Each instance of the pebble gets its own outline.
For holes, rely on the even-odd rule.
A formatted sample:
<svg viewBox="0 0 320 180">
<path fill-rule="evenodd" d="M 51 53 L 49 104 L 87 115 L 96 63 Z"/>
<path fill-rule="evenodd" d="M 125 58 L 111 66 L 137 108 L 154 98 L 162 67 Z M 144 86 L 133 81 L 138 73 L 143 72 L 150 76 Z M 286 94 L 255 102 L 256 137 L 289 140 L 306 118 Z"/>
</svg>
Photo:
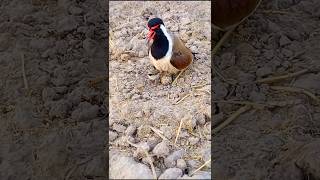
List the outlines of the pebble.
<svg viewBox="0 0 320 180">
<path fill-rule="evenodd" d="M 166 167 L 171 168 L 175 166 L 176 165 L 176 161 L 177 159 L 181 159 L 184 154 L 185 154 L 185 150 L 183 149 L 175 151 L 173 153 L 166 158 L 164 159 L 164 163 Z"/>
<path fill-rule="evenodd" d="M 182 176 L 183 173 L 181 169 L 177 168 L 168 168 L 170 169 L 166 169 L 160 176 L 159 179 L 177 179 L 177 178 Z"/>
<path fill-rule="evenodd" d="M 158 144 L 154 147 L 153 152 L 156 156 L 160 157 L 164 157 L 170 154 L 169 153 L 170 150 L 166 142 L 164 141 L 162 141 L 162 142 Z"/>
<path fill-rule="evenodd" d="M 235 65 L 236 61 L 236 57 L 234 53 L 228 52 L 221 55 L 221 61 L 220 68 L 222 69 L 226 69 L 224 68 L 230 67 L 234 65 Z"/>
<path fill-rule="evenodd" d="M 281 53 L 286 57 L 289 58 L 287 57 L 292 57 L 294 55 L 292 51 L 287 49 L 282 49 Z"/>
<path fill-rule="evenodd" d="M 204 125 L 206 121 L 205 116 L 203 113 L 197 113 L 195 114 L 197 115 L 193 116 L 196 120 L 197 124 L 202 125 Z"/>
<path fill-rule="evenodd" d="M 129 125 L 127 129 L 125 130 L 125 134 L 128 136 L 133 136 L 133 135 L 136 131 L 137 130 L 136 126 L 132 125 Z"/>
<path fill-rule="evenodd" d="M 153 149 L 159 142 L 158 138 L 154 137 L 156 136 L 152 136 L 148 138 L 147 142 L 151 149 Z"/>
<path fill-rule="evenodd" d="M 125 61 L 129 60 L 130 56 L 127 54 L 121 54 L 120 59 L 124 61 Z"/>
<path fill-rule="evenodd" d="M 194 145 L 198 143 L 200 139 L 197 137 L 191 137 L 188 139 L 191 145 Z"/>
<path fill-rule="evenodd" d="M 83 47 L 85 51 L 89 56 L 93 56 L 95 53 L 97 48 L 95 47 L 97 47 L 97 43 L 93 40 L 89 38 L 86 38 L 83 42 Z"/>
<path fill-rule="evenodd" d="M 279 45 L 282 47 L 285 46 L 289 44 L 291 44 L 291 40 L 290 39 L 289 40 L 287 36 L 283 35 L 282 34 L 279 41 Z"/>
<path fill-rule="evenodd" d="M 171 139 L 173 135 L 172 130 L 170 127 L 166 126 L 161 126 L 160 129 L 164 134 L 165 137 L 169 139 Z"/>
<path fill-rule="evenodd" d="M 160 79 L 161 84 L 166 85 L 168 85 L 172 83 L 172 81 L 173 81 L 171 76 L 161 76 Z"/>
<path fill-rule="evenodd" d="M 116 123 L 114 123 L 112 127 L 115 131 L 122 133 L 124 133 L 126 129 L 126 127 L 120 124 Z"/>
<path fill-rule="evenodd" d="M 70 13 L 75 15 L 79 15 L 83 13 L 83 10 L 81 8 L 73 6 L 70 6 L 69 11 Z"/>
<path fill-rule="evenodd" d="M 99 110 L 100 109 L 99 106 L 90 104 L 91 103 L 85 102 L 81 102 L 77 108 L 77 109 L 73 111 L 71 115 L 72 119 L 79 121 L 83 121 L 92 119 L 98 116 Z"/>
<path fill-rule="evenodd" d="M 147 126 L 142 125 L 142 126 L 139 127 L 137 131 L 137 134 L 139 138 L 143 138 L 149 136 L 151 132 L 151 129 Z"/>
<path fill-rule="evenodd" d="M 141 163 L 137 163 L 133 158 L 117 154 L 110 153 L 110 168 L 109 166 L 110 174 L 110 179 L 152 179 L 153 177 L 152 172 L 149 168 L 149 167 Z"/>
<path fill-rule="evenodd" d="M 71 16 L 68 16 L 58 22 L 57 28 L 57 32 L 61 33 L 63 32 L 67 32 L 77 29 L 78 23 L 75 19 L 75 18 Z"/>
<path fill-rule="evenodd" d="M 272 72 L 272 68 L 268 66 L 263 66 L 265 67 L 258 68 L 256 71 L 256 75 L 259 77 L 264 77 L 271 74 Z"/>
<path fill-rule="evenodd" d="M 110 141 L 114 141 L 118 136 L 118 134 L 117 133 L 113 131 L 109 131 L 109 139 Z"/>
<path fill-rule="evenodd" d="M 183 170 L 185 170 L 187 166 L 187 165 L 184 159 L 178 159 L 176 163 L 177 167 Z"/>
</svg>

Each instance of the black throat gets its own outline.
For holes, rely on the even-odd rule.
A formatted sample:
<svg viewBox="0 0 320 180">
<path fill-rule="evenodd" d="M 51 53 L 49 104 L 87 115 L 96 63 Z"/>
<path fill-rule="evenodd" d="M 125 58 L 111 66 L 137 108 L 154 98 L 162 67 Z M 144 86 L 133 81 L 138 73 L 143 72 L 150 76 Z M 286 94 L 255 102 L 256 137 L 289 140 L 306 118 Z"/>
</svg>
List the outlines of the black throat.
<svg viewBox="0 0 320 180">
<path fill-rule="evenodd" d="M 165 56 L 166 54 L 169 49 L 169 42 L 167 38 L 164 34 L 162 30 L 161 29 L 157 29 L 155 32 L 156 34 L 153 42 L 151 48 L 151 55 L 152 55 L 154 59 L 158 60 Z"/>
</svg>

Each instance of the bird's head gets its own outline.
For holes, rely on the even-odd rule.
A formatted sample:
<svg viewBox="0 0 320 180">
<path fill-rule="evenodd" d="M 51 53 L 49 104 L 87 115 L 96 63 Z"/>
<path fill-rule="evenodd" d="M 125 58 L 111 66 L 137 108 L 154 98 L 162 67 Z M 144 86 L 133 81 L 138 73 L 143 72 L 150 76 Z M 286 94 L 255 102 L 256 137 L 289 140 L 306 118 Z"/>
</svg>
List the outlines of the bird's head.
<svg viewBox="0 0 320 180">
<path fill-rule="evenodd" d="M 164 25 L 163 21 L 159 18 L 153 18 L 149 20 L 147 25 L 149 30 L 149 32 L 147 36 L 148 44 L 151 41 L 153 41 L 157 33 L 157 31 L 161 31 L 160 27 L 161 25 L 165 26 Z"/>
</svg>

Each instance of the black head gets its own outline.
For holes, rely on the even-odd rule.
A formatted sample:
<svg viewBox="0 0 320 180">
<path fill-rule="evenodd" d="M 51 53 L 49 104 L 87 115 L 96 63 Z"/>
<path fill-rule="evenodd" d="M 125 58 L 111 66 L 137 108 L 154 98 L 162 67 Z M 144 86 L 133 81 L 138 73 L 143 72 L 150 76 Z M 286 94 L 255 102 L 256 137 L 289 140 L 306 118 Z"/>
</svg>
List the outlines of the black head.
<svg viewBox="0 0 320 180">
<path fill-rule="evenodd" d="M 163 21 L 159 18 L 153 18 L 148 21 L 148 27 L 150 28 L 158 25 L 162 25 L 160 24 L 164 25 Z"/>
</svg>

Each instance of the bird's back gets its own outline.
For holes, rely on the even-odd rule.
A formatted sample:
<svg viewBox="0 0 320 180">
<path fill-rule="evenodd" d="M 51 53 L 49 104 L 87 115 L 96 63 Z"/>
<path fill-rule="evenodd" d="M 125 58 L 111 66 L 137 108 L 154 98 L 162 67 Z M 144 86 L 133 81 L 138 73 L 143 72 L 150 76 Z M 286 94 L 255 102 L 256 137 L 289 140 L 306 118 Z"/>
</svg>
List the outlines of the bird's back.
<svg viewBox="0 0 320 180">
<path fill-rule="evenodd" d="M 262 0 L 215 0 L 213 6 L 213 25 L 221 30 L 227 30 L 237 25 L 245 19 L 251 14 L 253 13 L 261 1 Z"/>
<path fill-rule="evenodd" d="M 190 49 L 186 47 L 184 43 L 182 42 L 178 36 L 174 35 L 172 35 L 173 41 L 174 42 L 171 60 L 170 61 L 173 66 L 178 69 L 181 70 L 186 68 L 192 63 L 193 59 L 193 55 Z"/>
</svg>

